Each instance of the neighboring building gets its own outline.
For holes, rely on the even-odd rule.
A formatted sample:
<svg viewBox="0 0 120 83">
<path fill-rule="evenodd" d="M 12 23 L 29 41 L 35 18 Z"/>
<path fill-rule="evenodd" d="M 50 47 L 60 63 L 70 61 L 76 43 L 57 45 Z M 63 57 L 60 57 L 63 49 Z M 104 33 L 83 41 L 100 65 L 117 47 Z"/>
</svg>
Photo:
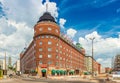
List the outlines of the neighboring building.
<svg viewBox="0 0 120 83">
<path fill-rule="evenodd" d="M 3 69 L 3 62 L 4 61 L 0 60 L 0 69 Z"/>
<path fill-rule="evenodd" d="M 105 73 L 105 68 L 101 66 L 100 71 L 100 73 Z"/>
<path fill-rule="evenodd" d="M 1 69 L 5 70 L 5 60 L 0 60 Z"/>
<path fill-rule="evenodd" d="M 13 68 L 17 69 L 16 70 L 16 73 L 19 73 L 20 71 L 20 60 L 17 60 L 16 63 L 13 64 Z"/>
<path fill-rule="evenodd" d="M 116 71 L 120 71 L 120 54 L 119 54 L 115 56 L 113 62 L 112 67 L 113 65 L 113 70 Z"/>
<path fill-rule="evenodd" d="M 92 62 L 93 62 L 93 68 L 94 74 L 99 74 L 100 73 L 100 69 L 101 65 L 97 62 L 96 62 L 95 58 L 94 60 L 91 56 L 86 56 L 85 58 L 86 70 L 87 71 L 91 73 L 92 73 Z M 92 61 L 92 60 L 93 60 L 93 61 Z"/>
<path fill-rule="evenodd" d="M 71 72 L 75 72 L 73 73 L 78 74 L 81 72 L 85 70 L 85 66 L 84 62 L 85 58 L 85 51 L 82 47 L 81 49 L 76 46 L 68 39 L 64 37 L 65 36 L 60 33 L 60 28 L 57 24 L 55 20 L 51 15 L 49 12 L 45 12 L 40 18 L 36 25 L 34 27 L 34 37 L 32 41 L 28 47 L 29 48 L 25 48 L 23 52 L 20 55 L 20 64 L 21 70 L 23 73 L 27 73 L 31 71 L 29 70 L 37 70 L 39 75 L 41 76 L 45 76 L 46 74 L 50 75 L 54 73 L 56 70 L 56 74 L 60 74 L 62 75 L 68 73 L 66 74 L 71 74 Z"/>
<path fill-rule="evenodd" d="M 101 71 L 101 65 L 102 64 L 98 63 L 98 72 L 100 75 Z"/>
<path fill-rule="evenodd" d="M 86 56 L 85 59 L 86 71 L 90 72 L 91 74 L 92 72 L 92 57 L 88 56 Z"/>
<path fill-rule="evenodd" d="M 8 60 L 8 66 L 11 66 L 12 62 L 11 57 L 9 57 Z"/>
<path fill-rule="evenodd" d="M 105 73 L 110 73 L 112 70 L 112 68 L 106 67 L 105 69 Z"/>
</svg>

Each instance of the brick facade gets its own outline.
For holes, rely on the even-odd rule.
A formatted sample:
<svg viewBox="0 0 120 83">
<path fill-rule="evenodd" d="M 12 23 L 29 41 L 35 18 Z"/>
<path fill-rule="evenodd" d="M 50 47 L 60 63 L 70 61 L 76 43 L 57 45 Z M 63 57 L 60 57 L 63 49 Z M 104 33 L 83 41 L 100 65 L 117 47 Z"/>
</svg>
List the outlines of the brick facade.
<svg viewBox="0 0 120 83">
<path fill-rule="evenodd" d="M 34 27 L 34 35 L 33 40 L 29 46 L 29 47 L 25 49 L 25 51 L 21 53 L 20 58 L 21 67 L 21 71 L 25 72 L 25 70 L 29 70 L 29 71 L 33 69 L 38 71 L 38 74 L 41 76 L 43 76 L 41 71 L 44 70 L 46 70 L 45 74 L 51 75 L 51 71 L 54 70 L 58 71 L 56 70 L 66 71 L 68 75 L 70 71 L 74 71 L 74 74 L 78 74 L 83 71 L 85 70 L 85 66 L 84 62 L 85 58 L 85 50 L 83 48 L 81 49 L 78 48 L 72 43 L 67 39 L 60 34 L 60 28 L 55 22 L 47 21 L 41 21 L 43 22 L 38 22 Z"/>
</svg>

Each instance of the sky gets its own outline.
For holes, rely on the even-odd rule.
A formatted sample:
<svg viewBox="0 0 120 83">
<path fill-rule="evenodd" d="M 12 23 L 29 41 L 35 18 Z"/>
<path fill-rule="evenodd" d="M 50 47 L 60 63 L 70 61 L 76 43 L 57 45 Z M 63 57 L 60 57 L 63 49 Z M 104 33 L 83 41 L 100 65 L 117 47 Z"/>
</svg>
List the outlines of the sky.
<svg viewBox="0 0 120 83">
<path fill-rule="evenodd" d="M 23 0 L 25 1 L 19 0 L 0 0 L 0 59 L 3 59 L 6 51 L 7 57 L 11 56 L 12 58 L 13 64 L 19 57 L 20 52 L 24 49 L 24 47 L 29 45 L 33 38 L 34 30 L 34 26 L 37 22 L 40 16 L 44 15 L 43 14 L 46 10 L 46 3 L 48 3 L 48 12 L 50 12 L 52 16 L 56 19 L 57 23 L 60 27 L 61 33 L 65 33 L 66 34 L 72 39 L 74 44 L 78 42 L 79 42 L 86 51 L 86 56 L 91 56 L 91 42 L 90 38 L 95 37 L 93 47 L 94 45 L 94 57 L 97 62 L 101 63 L 103 67 L 111 67 L 112 60 L 115 55 L 120 54 L 120 0 L 45 0 Z"/>
</svg>

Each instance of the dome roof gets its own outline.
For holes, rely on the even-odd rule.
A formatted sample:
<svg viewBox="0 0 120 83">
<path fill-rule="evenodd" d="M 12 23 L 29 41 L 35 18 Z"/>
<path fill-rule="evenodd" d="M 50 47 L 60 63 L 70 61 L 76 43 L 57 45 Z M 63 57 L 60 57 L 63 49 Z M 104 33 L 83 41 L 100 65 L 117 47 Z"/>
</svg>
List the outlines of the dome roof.
<svg viewBox="0 0 120 83">
<path fill-rule="evenodd" d="M 49 12 L 46 12 L 40 17 L 38 22 L 44 21 L 48 21 L 55 22 L 56 24 L 54 17 L 52 16 L 51 15 Z"/>
</svg>

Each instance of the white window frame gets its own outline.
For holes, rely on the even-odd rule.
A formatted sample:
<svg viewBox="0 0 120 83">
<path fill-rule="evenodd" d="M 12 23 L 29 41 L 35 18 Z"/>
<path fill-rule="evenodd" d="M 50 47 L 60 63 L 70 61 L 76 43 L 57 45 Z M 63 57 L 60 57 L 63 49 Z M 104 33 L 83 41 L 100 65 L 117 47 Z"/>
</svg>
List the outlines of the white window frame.
<svg viewBox="0 0 120 83">
<path fill-rule="evenodd" d="M 43 49 L 41 48 L 39 48 L 39 51 L 43 51 Z"/>
<path fill-rule="evenodd" d="M 43 58 L 43 55 L 41 54 L 40 53 L 39 58 Z"/>
<path fill-rule="evenodd" d="M 51 58 L 53 56 L 50 54 L 48 54 L 48 58 Z"/>
<path fill-rule="evenodd" d="M 48 45 L 51 45 L 53 43 L 50 41 L 48 41 Z"/>
<path fill-rule="evenodd" d="M 52 51 L 52 48 L 48 48 L 48 51 Z"/>
<path fill-rule="evenodd" d="M 39 45 L 42 45 L 42 41 L 41 42 L 40 40 Z"/>
</svg>

